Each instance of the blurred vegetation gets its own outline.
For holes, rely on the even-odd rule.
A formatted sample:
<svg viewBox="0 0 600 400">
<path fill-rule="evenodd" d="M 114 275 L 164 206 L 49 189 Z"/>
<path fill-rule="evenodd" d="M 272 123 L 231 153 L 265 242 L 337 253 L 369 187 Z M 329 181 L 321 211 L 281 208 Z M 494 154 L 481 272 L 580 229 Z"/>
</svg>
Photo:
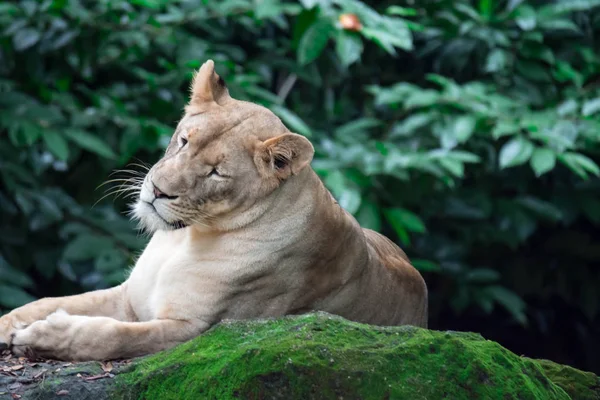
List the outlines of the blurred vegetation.
<svg viewBox="0 0 600 400">
<path fill-rule="evenodd" d="M 278 114 L 291 130 L 309 136 L 318 151 L 313 166 L 342 205 L 363 225 L 380 231 L 400 243 L 430 284 L 431 328 L 478 331 L 515 351 L 600 371 L 600 244 L 597 239 L 600 220 L 600 157 L 600 15 L 599 0 L 530 1 L 434 0 L 365 3 L 354 0 L 255 1 L 149 0 L 26 0 L 0 3 L 0 312 L 42 296 L 69 294 L 119 284 L 147 241 L 126 218 L 127 199 L 103 196 L 104 188 L 98 188 L 116 168 L 144 169 L 129 163 L 152 163 L 161 156 L 185 103 L 193 70 L 212 57 L 234 97 L 262 103 Z"/>
</svg>

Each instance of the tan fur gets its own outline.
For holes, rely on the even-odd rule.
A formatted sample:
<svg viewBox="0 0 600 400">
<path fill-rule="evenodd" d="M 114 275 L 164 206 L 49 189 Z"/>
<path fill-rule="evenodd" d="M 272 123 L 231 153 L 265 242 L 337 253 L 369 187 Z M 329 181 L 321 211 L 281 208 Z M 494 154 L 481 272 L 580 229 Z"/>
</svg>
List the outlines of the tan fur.
<svg viewBox="0 0 600 400">
<path fill-rule="evenodd" d="M 241 319 L 279 316 L 316 310 L 331 312 L 352 320 L 381 325 L 409 324 L 427 327 L 427 288 L 421 276 L 411 265 L 404 252 L 386 238 L 375 232 L 361 228 L 353 217 L 339 206 L 310 167 L 314 151 L 308 139 L 290 132 L 272 112 L 257 105 L 232 99 L 225 86 L 215 73 L 212 60 L 201 67 L 193 82 L 191 100 L 164 156 L 148 173 L 141 188 L 134 215 L 153 236 L 126 282 L 115 288 L 70 297 L 43 299 L 17 309 L 0 319 L 0 341 L 10 346 L 17 355 L 37 355 L 68 360 L 106 359 L 137 356 L 163 350 L 193 338 L 223 319 Z"/>
</svg>

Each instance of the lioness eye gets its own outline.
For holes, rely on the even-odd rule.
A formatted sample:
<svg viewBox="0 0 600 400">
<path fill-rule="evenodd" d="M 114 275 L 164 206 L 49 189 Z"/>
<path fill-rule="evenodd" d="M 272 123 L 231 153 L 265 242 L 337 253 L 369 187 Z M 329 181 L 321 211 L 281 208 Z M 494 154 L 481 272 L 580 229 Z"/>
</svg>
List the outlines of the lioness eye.
<svg viewBox="0 0 600 400">
<path fill-rule="evenodd" d="M 180 147 L 183 147 L 187 145 L 188 144 L 188 140 L 186 138 L 182 137 L 180 139 L 181 145 L 180 143 Z"/>
</svg>

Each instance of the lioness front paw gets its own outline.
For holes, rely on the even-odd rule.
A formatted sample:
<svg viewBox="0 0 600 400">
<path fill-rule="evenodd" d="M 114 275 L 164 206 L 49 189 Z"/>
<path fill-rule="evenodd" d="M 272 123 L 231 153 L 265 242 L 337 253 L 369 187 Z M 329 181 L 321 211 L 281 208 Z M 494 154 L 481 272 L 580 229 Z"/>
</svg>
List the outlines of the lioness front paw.
<svg viewBox="0 0 600 400">
<path fill-rule="evenodd" d="M 0 318 L 0 351 L 10 348 L 12 343 L 12 339 L 16 331 L 25 327 L 26 325 L 18 320 L 12 313 L 8 313 L 10 314 L 5 315 Z"/>
<path fill-rule="evenodd" d="M 10 328 L 11 324 L 9 315 L 6 315 L 0 318 L 0 351 L 7 349 L 11 345 L 11 340 L 10 340 L 12 332 Z"/>
<path fill-rule="evenodd" d="M 62 358 L 67 356 L 68 348 L 68 340 L 65 339 L 65 335 L 68 329 L 71 316 L 62 310 L 60 310 L 48 316 L 45 320 L 37 321 L 33 323 L 24 329 L 17 330 L 13 335 L 11 349 L 16 356 L 34 359 L 39 357 L 48 358 Z"/>
</svg>

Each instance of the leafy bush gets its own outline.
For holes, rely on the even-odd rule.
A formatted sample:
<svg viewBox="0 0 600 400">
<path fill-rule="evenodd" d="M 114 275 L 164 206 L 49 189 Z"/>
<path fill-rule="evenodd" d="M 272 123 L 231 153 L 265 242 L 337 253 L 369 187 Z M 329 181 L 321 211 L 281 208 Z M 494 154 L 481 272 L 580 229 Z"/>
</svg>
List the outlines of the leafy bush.
<svg viewBox="0 0 600 400">
<path fill-rule="evenodd" d="M 477 330 L 515 350 L 599 370 L 597 337 L 600 332 L 599 251 L 594 239 L 600 220 L 599 178 L 600 108 L 598 39 L 600 16 L 597 0 L 543 1 L 438 0 L 365 3 L 355 0 L 285 1 L 115 0 L 23 0 L 0 4 L 0 307 L 6 310 L 41 296 L 68 294 L 118 284 L 146 242 L 125 216 L 127 191 L 103 198 L 102 184 L 115 169 L 132 168 L 131 174 L 119 173 L 117 179 L 132 179 L 161 155 L 185 104 L 192 71 L 211 57 L 235 97 L 262 103 L 278 114 L 291 130 L 310 137 L 318 151 L 313 165 L 342 206 L 354 214 L 362 225 L 381 231 L 404 247 L 428 281 L 431 293 L 431 323 L 432 327 Z M 105 186 L 118 191 L 122 180 Z"/>
</svg>

